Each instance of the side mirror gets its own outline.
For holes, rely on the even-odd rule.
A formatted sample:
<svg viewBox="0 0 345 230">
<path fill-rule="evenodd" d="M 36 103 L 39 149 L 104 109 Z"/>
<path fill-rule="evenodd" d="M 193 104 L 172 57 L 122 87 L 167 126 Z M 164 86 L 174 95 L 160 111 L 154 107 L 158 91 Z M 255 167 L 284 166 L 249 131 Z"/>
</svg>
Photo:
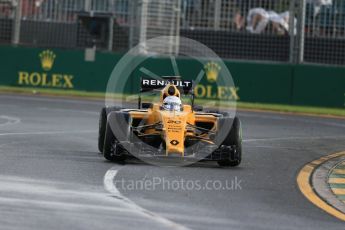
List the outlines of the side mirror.
<svg viewBox="0 0 345 230">
<path fill-rule="evenodd" d="M 153 104 L 151 103 L 142 103 L 142 106 L 140 106 L 144 109 L 152 108 L 153 106 Z"/>
<path fill-rule="evenodd" d="M 195 105 L 194 104 L 193 110 L 199 112 L 203 111 L 203 106 Z"/>
</svg>

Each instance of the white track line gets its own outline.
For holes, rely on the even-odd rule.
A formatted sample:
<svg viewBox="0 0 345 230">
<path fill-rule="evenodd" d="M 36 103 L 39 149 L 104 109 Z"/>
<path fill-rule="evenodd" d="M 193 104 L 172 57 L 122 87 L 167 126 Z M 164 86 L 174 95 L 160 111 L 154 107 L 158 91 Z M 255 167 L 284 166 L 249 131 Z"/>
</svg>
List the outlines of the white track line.
<svg viewBox="0 0 345 230">
<path fill-rule="evenodd" d="M 62 98 L 56 97 L 58 98 L 52 98 L 40 96 L 26 96 L 12 95 L 0 95 L 1 98 L 16 99 L 24 100 L 29 101 L 36 101 L 55 102 L 60 102 L 74 104 L 93 104 L 100 105 L 103 103 L 104 105 L 104 101 L 102 100 L 96 101 L 98 100 L 87 100 L 86 98 L 84 99 L 81 98 L 80 100 L 68 98 Z"/>
<path fill-rule="evenodd" d="M 71 132 L 65 131 L 45 131 L 33 132 L 29 132 L 11 133 L 0 133 L 0 136 L 8 136 L 25 135 L 47 135 L 64 134 L 73 134 L 90 133 L 95 133 L 95 131 L 93 130 L 83 130 L 81 131 L 69 131 Z"/>
<path fill-rule="evenodd" d="M 329 126 L 340 127 L 344 128 L 345 126 L 345 122 L 344 124 L 343 120 L 338 120 L 341 122 L 337 123 L 328 121 L 325 119 L 334 120 L 334 118 L 313 117 L 303 117 L 303 115 L 299 116 L 292 116 L 288 114 L 280 114 L 283 116 L 279 116 L 279 114 L 275 115 L 250 114 L 246 113 L 245 113 L 246 114 L 241 114 L 238 116 L 243 117 L 251 117 L 261 119 L 277 120 L 281 120 L 299 122 L 311 124 L 317 124 L 325 126 Z M 319 119 L 319 120 L 315 120 L 315 119 Z M 322 122 L 321 120 L 322 118 L 323 120 Z"/>
<path fill-rule="evenodd" d="M 115 166 L 107 171 L 104 177 L 104 188 L 116 198 L 120 201 L 122 201 L 128 208 L 141 215 L 151 220 L 159 223 L 165 226 L 166 227 L 176 230 L 190 230 L 190 229 L 158 215 L 143 208 L 121 194 L 119 190 L 115 187 L 114 180 L 118 172 L 121 168 L 122 167 Z"/>
<path fill-rule="evenodd" d="M 17 124 L 21 122 L 21 120 L 19 118 L 7 116 L 0 116 L 0 119 L 4 119 L 7 120 L 5 123 L 1 123 L 0 126 L 4 126 Z"/>
</svg>

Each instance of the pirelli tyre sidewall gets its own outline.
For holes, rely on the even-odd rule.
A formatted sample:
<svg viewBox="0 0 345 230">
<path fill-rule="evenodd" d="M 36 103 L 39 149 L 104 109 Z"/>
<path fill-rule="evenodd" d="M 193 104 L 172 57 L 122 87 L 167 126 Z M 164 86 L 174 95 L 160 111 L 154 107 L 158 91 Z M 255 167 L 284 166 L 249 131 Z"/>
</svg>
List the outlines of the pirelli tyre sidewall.
<svg viewBox="0 0 345 230">
<path fill-rule="evenodd" d="M 117 111 L 113 111 L 108 114 L 108 123 L 112 129 L 113 133 L 116 138 L 117 141 L 122 142 L 130 141 L 130 116 L 128 112 Z"/>
<path fill-rule="evenodd" d="M 219 123 L 220 127 L 227 125 L 232 124 L 230 131 L 231 132 L 228 132 L 224 139 L 222 135 L 219 140 L 223 140 L 220 145 L 230 146 L 234 147 L 233 151 L 230 152 L 230 156 L 228 160 L 223 160 L 218 162 L 220 166 L 237 166 L 241 163 L 242 157 L 242 128 L 240 119 L 237 117 L 233 118 L 227 117 L 223 117 L 219 119 Z M 234 120 L 232 122 L 228 121 L 230 120 Z M 224 135 L 224 134 L 225 133 L 221 132 L 220 133 Z"/>
<path fill-rule="evenodd" d="M 112 111 L 118 111 L 121 109 L 118 107 L 103 107 L 100 112 L 99 120 L 99 124 L 98 141 L 98 146 L 99 152 L 103 152 L 104 141 L 106 129 L 107 121 L 107 114 Z"/>
<path fill-rule="evenodd" d="M 106 109 L 107 108 L 103 107 L 100 112 L 99 120 L 99 124 L 98 141 L 98 146 L 99 152 L 103 152 L 104 142 L 105 134 L 106 130 L 107 118 Z"/>
<path fill-rule="evenodd" d="M 231 140 L 230 142 L 231 137 L 230 134 L 234 119 L 233 118 L 222 115 L 222 116 L 218 118 L 217 130 L 216 131 L 215 142 L 218 146 L 225 145 L 230 146 Z M 215 113 L 217 112 L 213 112 L 211 113 Z M 218 111 L 217 113 L 219 113 Z"/>
<path fill-rule="evenodd" d="M 232 128 L 230 132 L 232 146 L 233 144 L 235 147 L 235 152 L 234 150 L 231 154 L 229 165 L 230 166 L 237 166 L 241 163 L 242 159 L 242 127 L 240 119 L 237 117 L 236 116 L 233 122 Z"/>
<path fill-rule="evenodd" d="M 106 126 L 105 135 L 104 139 L 103 154 L 104 158 L 110 161 L 114 161 L 116 159 L 112 156 L 116 153 L 113 152 L 113 146 L 115 142 L 115 137 L 113 133 L 112 129 L 109 123 L 107 121 Z"/>
<path fill-rule="evenodd" d="M 104 142 L 103 151 L 103 155 L 107 160 L 112 161 L 121 161 L 125 160 L 124 149 L 119 142 L 123 141 L 127 141 L 129 136 L 129 126 L 128 121 L 129 115 L 128 113 L 124 113 L 120 111 L 112 111 L 107 116 L 106 128 Z M 115 137 L 114 129 L 118 129 L 122 131 L 117 132 Z M 120 126 L 114 126 L 114 124 L 120 124 Z"/>
</svg>

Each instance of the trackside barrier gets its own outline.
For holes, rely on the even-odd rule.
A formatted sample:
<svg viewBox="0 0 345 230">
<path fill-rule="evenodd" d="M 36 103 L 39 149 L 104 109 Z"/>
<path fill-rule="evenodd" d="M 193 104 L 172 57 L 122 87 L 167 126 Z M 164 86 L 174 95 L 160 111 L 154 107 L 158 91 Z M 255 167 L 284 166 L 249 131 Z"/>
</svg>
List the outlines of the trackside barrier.
<svg viewBox="0 0 345 230">
<path fill-rule="evenodd" d="M 217 63 L 212 63 L 212 59 L 202 64 L 190 59 L 179 58 L 177 62 L 181 76 L 186 79 L 195 79 L 202 68 L 205 72 L 205 76 L 196 89 L 197 97 L 207 99 L 218 97 L 225 99 L 233 99 L 244 102 L 250 102 L 317 106 L 345 108 L 345 67 L 338 67 L 303 65 L 258 63 L 226 61 L 225 62 L 233 77 L 236 87 L 217 89 L 214 83 L 217 73 Z M 110 75 L 115 65 L 121 58 L 120 54 L 97 52 L 95 60 L 91 62 L 85 61 L 85 55 L 83 51 L 73 51 L 58 49 L 48 49 L 0 46 L 0 86 L 39 87 L 53 89 L 76 90 L 95 92 L 104 92 Z M 173 75 L 170 58 L 152 58 L 145 61 L 133 71 L 126 85 L 124 93 L 137 93 L 139 84 L 137 82 L 144 74 L 139 70 L 143 66 L 158 75 Z M 207 74 L 214 70 L 213 74 Z"/>
</svg>

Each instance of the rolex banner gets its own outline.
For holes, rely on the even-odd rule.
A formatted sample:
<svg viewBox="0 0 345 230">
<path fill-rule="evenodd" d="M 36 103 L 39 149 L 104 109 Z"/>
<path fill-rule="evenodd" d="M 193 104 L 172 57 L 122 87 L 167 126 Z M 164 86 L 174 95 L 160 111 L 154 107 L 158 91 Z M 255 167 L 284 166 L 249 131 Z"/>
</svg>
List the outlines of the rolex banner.
<svg viewBox="0 0 345 230">
<path fill-rule="evenodd" d="M 109 76 L 115 63 L 119 60 L 120 55 L 104 54 L 99 55 L 99 60 L 94 62 L 86 62 L 84 59 L 84 51 L 70 51 L 55 49 L 40 49 L 34 48 L 12 47 L 0 46 L 0 59 L 2 68 L 0 70 L 1 76 L 0 81 L 0 85 L 21 87 L 38 88 L 70 90 L 95 91 L 101 92 L 104 91 Z"/>
<path fill-rule="evenodd" d="M 194 81 L 200 76 L 200 80 L 195 84 L 194 91 L 197 98 L 212 100 L 216 99 L 249 102 L 319 106 L 344 108 L 345 102 L 345 67 L 318 66 L 279 64 L 270 64 L 224 61 L 225 66 L 214 60 L 204 60 L 203 63 L 187 58 L 177 58 L 178 74 L 186 81 Z M 66 90 L 77 90 L 95 92 L 105 92 L 107 83 L 114 68 L 122 56 L 118 54 L 97 52 L 95 61 L 91 62 L 85 61 L 84 50 L 78 50 L 71 51 L 56 49 L 46 49 L 0 46 L 0 86 L 9 86 L 33 88 L 40 88 Z M 144 67 L 151 72 L 158 76 L 175 76 L 175 72 L 172 67 L 170 58 L 159 58 L 155 57 L 144 61 L 133 70 L 129 78 L 125 80 L 125 87 L 121 93 L 130 94 L 137 94 L 141 88 L 140 79 L 145 76 L 142 71 Z M 230 71 L 235 84 L 231 86 L 224 85 L 219 81 L 223 66 Z"/>
<path fill-rule="evenodd" d="M 37 55 L 38 59 L 39 57 L 41 70 L 39 71 L 31 72 L 23 70 L 18 71 L 18 85 L 22 86 L 45 87 L 56 88 L 60 88 L 73 89 L 74 87 L 73 81 L 75 77 L 71 74 L 65 73 L 56 73 L 51 71 L 54 66 L 55 58 L 56 60 L 56 55 L 53 51 L 49 50 L 44 50 Z"/>
</svg>

